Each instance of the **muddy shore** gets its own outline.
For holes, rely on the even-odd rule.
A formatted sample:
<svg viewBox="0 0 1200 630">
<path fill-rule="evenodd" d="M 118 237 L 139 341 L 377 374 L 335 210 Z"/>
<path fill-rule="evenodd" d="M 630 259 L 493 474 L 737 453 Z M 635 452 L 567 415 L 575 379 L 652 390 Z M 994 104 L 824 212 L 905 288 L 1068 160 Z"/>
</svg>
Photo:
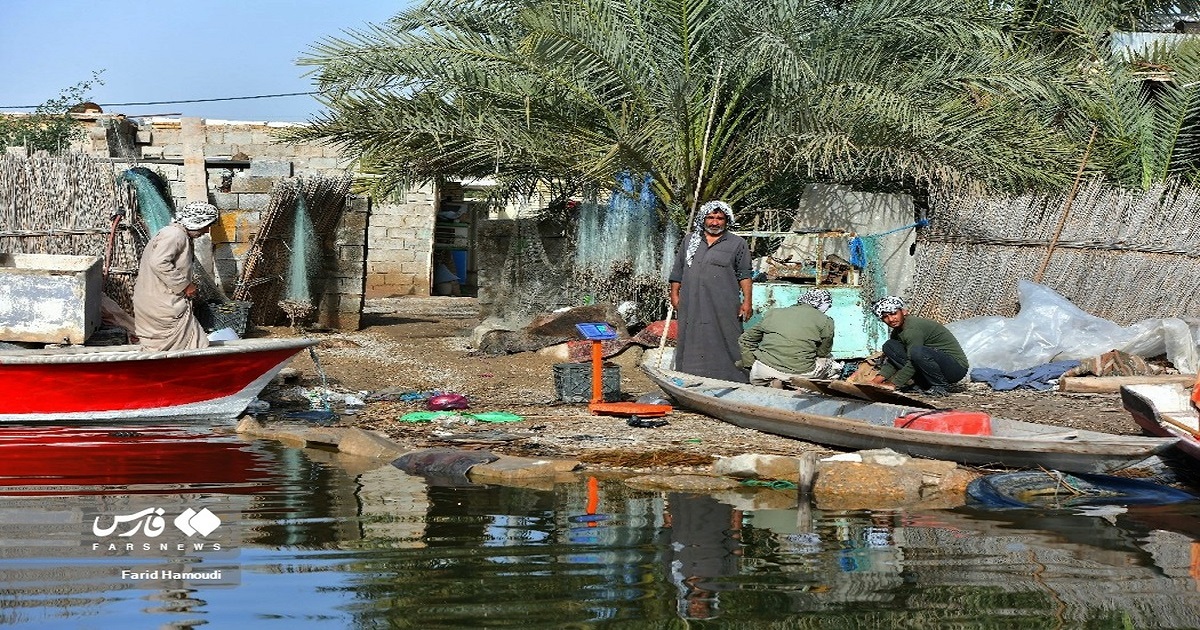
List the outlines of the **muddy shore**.
<svg viewBox="0 0 1200 630">
<path fill-rule="evenodd" d="M 315 351 L 320 369 L 305 352 L 291 363 L 292 379 L 269 386 L 262 395 L 278 411 L 303 408 L 306 402 L 299 390 L 323 387 L 365 400 L 367 404 L 339 418 L 335 425 L 379 431 L 396 441 L 416 448 L 435 447 L 485 448 L 497 454 L 578 459 L 588 467 L 623 468 L 642 471 L 691 472 L 706 470 L 715 458 L 749 453 L 793 455 L 808 451 L 827 454 L 839 452 L 823 446 L 736 427 L 702 415 L 675 409 L 664 426 L 649 428 L 630 427 L 624 417 L 592 416 L 585 405 L 560 403 L 553 380 L 554 357 L 534 352 L 495 356 L 478 356 L 471 346 L 471 332 L 480 322 L 478 303 L 472 298 L 406 298 L 368 300 L 359 332 L 305 332 L 322 341 Z M 990 411 L 995 415 L 1052 425 L 1130 435 L 1140 434 L 1115 394 L 1070 394 L 1024 390 L 996 393 L 983 384 L 972 384 L 965 391 L 940 400 L 939 404 Z M 521 421 L 508 423 L 466 423 L 454 420 L 417 423 L 399 420 L 407 413 L 425 410 L 424 402 L 405 395 L 434 391 L 465 394 L 473 412 L 502 411 L 521 416 Z M 634 348 L 610 360 L 621 366 L 622 391 L 632 396 L 658 391 L 636 366 L 642 354 Z M 297 334 L 286 328 L 271 328 L 257 333 L 281 336 Z"/>
</svg>

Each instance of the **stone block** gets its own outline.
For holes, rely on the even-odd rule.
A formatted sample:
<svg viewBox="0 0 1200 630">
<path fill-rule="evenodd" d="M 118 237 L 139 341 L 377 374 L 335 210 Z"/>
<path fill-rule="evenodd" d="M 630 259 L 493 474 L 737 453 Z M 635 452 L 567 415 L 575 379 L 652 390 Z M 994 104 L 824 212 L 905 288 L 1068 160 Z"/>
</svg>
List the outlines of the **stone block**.
<svg viewBox="0 0 1200 630">
<path fill-rule="evenodd" d="M 276 178 L 291 177 L 293 173 L 293 163 L 290 161 L 258 159 L 252 159 L 249 171 L 250 177 L 271 177 Z"/>
<path fill-rule="evenodd" d="M 278 178 L 262 177 L 249 175 L 243 172 L 235 174 L 232 180 L 230 188 L 230 192 L 235 193 L 269 193 L 277 182 Z"/>
<path fill-rule="evenodd" d="M 838 461 L 821 461 L 813 488 L 813 496 L 819 508 L 831 510 L 892 509 L 914 505 L 922 500 L 923 473 L 912 467 Z"/>
<path fill-rule="evenodd" d="M 336 158 L 322 157 L 320 158 L 312 158 L 308 160 L 305 166 L 310 169 L 319 170 L 334 170 L 345 169 L 348 161 Z"/>
<path fill-rule="evenodd" d="M 758 454 L 744 454 L 732 457 L 723 457 L 717 460 L 713 466 L 714 474 L 744 479 L 762 479 L 783 480 L 796 482 L 799 475 L 799 459 L 795 457 Z"/>
<path fill-rule="evenodd" d="M 164 145 L 182 142 L 182 136 L 179 128 L 161 128 L 155 127 L 152 131 L 154 144 Z"/>
<path fill-rule="evenodd" d="M 210 233 L 211 238 L 214 244 L 235 242 L 236 238 L 238 217 L 236 213 L 230 212 L 222 212 L 217 221 L 212 227 Z"/>
<path fill-rule="evenodd" d="M 136 131 L 135 140 L 136 144 L 153 144 L 154 136 L 154 132 L 148 128 L 140 128 Z"/>
<path fill-rule="evenodd" d="M 240 148 L 253 143 L 253 134 L 246 130 L 225 131 L 223 142 L 230 145 Z"/>
<path fill-rule="evenodd" d="M 227 144 L 208 144 L 203 147 L 203 154 L 205 157 L 218 158 L 227 158 L 232 155 L 234 151 L 232 146 Z"/>
<path fill-rule="evenodd" d="M 270 200 L 270 195 L 265 193 L 258 193 L 254 194 L 239 194 L 238 207 L 243 210 L 247 210 L 264 211 L 268 209 Z"/>
<path fill-rule="evenodd" d="M 179 158 L 183 156 L 184 147 L 182 143 L 172 143 L 163 145 L 163 156 L 166 158 Z"/>
<path fill-rule="evenodd" d="M 395 459 L 405 452 L 405 448 L 387 438 L 374 433 L 355 428 L 349 428 L 342 436 L 338 446 L 340 452 L 364 457 L 379 458 L 384 458 L 390 461 Z"/>
<path fill-rule="evenodd" d="M 217 191 L 210 191 L 210 200 L 215 205 L 223 212 L 236 209 L 238 206 L 238 195 L 230 193 L 226 193 Z"/>
<path fill-rule="evenodd" d="M 360 244 L 343 244 L 338 246 L 338 260 L 345 262 L 355 262 L 361 264 L 364 262 L 366 255 L 365 247 Z"/>
<path fill-rule="evenodd" d="M 141 149 L 141 154 L 143 159 L 162 159 L 164 154 L 163 151 L 163 147 L 147 146 L 143 146 Z"/>
<path fill-rule="evenodd" d="M 344 231 L 348 233 L 363 234 L 367 231 L 368 217 L 365 213 L 343 213 L 339 225 L 339 231 Z M 358 236 L 360 242 L 363 236 Z"/>
<path fill-rule="evenodd" d="M 578 460 L 538 459 L 519 457 L 502 456 L 495 461 L 484 464 L 478 464 L 470 468 L 467 475 L 473 482 L 504 481 L 510 481 L 524 479 L 535 479 L 554 478 L 563 473 L 567 473 L 581 466 Z"/>
</svg>

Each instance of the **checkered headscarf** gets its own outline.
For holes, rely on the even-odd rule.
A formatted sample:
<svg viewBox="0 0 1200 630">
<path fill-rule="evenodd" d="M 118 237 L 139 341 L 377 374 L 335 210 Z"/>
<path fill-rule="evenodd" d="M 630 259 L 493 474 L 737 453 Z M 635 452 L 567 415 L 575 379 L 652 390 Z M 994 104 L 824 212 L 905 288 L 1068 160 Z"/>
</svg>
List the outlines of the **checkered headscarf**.
<svg viewBox="0 0 1200 630">
<path fill-rule="evenodd" d="M 806 304 L 815 308 L 823 313 L 829 310 L 832 304 L 831 294 L 827 290 L 821 289 L 813 289 L 800 296 L 799 303 Z"/>
<path fill-rule="evenodd" d="M 874 302 L 872 309 L 876 316 L 881 318 L 885 315 L 906 309 L 906 305 L 900 297 L 894 296 L 886 296 Z"/>
<path fill-rule="evenodd" d="M 193 230 L 198 230 L 210 225 L 216 221 L 218 217 L 218 210 L 214 205 L 204 202 L 192 202 L 177 211 L 174 220 L 186 229 Z"/>
<path fill-rule="evenodd" d="M 715 200 L 707 202 L 701 206 L 697 214 L 695 222 L 692 228 L 692 234 L 687 247 L 685 258 L 686 266 L 691 266 L 696 252 L 699 248 L 704 230 L 704 221 L 707 214 L 714 212 L 721 212 L 726 215 L 727 228 L 732 228 L 735 224 L 735 218 L 731 207 L 724 201 Z"/>
</svg>

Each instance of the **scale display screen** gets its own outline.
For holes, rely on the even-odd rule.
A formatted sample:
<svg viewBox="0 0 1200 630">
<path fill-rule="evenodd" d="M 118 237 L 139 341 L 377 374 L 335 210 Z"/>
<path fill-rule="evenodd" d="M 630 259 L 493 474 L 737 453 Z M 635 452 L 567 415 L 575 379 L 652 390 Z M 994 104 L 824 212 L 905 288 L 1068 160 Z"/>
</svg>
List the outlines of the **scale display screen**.
<svg viewBox="0 0 1200 630">
<path fill-rule="evenodd" d="M 577 329 L 584 338 L 590 340 L 605 340 L 617 338 L 617 332 L 612 326 L 606 323 L 579 323 L 575 325 Z"/>
</svg>

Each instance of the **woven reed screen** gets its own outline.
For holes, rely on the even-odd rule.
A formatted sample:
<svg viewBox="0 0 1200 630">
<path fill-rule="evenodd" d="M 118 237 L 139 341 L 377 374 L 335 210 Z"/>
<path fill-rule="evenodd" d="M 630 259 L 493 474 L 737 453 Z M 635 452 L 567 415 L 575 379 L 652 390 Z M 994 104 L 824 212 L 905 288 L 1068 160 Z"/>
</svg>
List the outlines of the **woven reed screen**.
<svg viewBox="0 0 1200 630">
<path fill-rule="evenodd" d="M 1147 191 L 1117 190 L 1094 180 L 1080 187 L 1056 240 L 1055 234 L 1067 203 L 1067 194 L 1002 198 L 944 196 L 931 198 L 931 225 L 918 233 L 915 290 L 909 301 L 920 315 L 947 322 L 982 315 L 1014 316 L 1018 307 L 1016 287 L 1019 279 L 1035 280 L 1050 250 L 1041 283 L 1058 292 L 1089 313 L 1125 325 L 1150 317 L 1190 317 L 1200 312 L 1200 190 L 1176 184 L 1160 186 Z"/>
<path fill-rule="evenodd" d="M 118 180 L 112 164 L 81 154 L 27 157 L 5 154 L 0 156 L 0 252 L 45 254 L 106 256 L 114 212 L 119 209 L 131 210 L 135 205 L 131 187 Z M 143 243 L 126 227 L 133 213 L 116 228 L 104 292 L 132 313 L 131 297 Z"/>
</svg>

